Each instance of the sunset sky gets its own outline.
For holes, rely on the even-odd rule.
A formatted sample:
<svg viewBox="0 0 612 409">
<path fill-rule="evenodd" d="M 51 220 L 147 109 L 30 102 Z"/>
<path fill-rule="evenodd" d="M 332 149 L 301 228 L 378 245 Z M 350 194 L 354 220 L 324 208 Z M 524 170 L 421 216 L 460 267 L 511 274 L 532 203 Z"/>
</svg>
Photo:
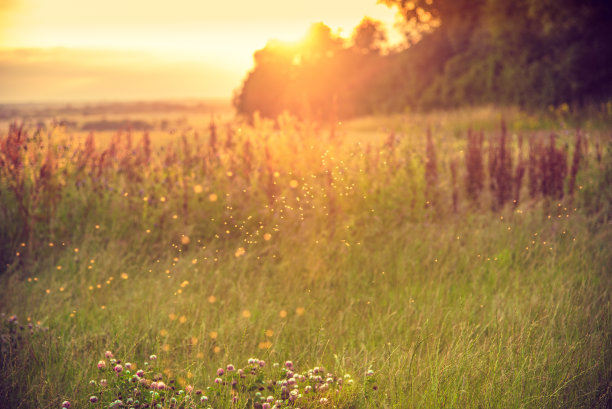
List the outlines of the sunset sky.
<svg viewBox="0 0 612 409">
<path fill-rule="evenodd" d="M 229 2 L 202 0 L 108 0 L 97 2 L 77 0 L 0 0 L 0 102 L 151 99 L 172 98 L 229 98 L 253 64 L 252 54 L 273 38 L 288 41 L 296 40 L 305 34 L 310 24 L 322 21 L 343 36 L 348 36 L 365 15 L 384 21 L 391 27 L 395 19 L 395 12 L 373 0 L 259 0 L 240 0 Z"/>
</svg>

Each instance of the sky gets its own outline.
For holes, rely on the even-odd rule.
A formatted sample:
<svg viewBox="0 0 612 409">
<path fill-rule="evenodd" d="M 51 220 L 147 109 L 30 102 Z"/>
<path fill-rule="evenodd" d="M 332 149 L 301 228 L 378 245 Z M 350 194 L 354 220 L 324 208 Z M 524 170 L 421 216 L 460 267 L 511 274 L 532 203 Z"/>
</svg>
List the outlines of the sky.
<svg viewBox="0 0 612 409">
<path fill-rule="evenodd" d="M 371 0 L 239 0 L 221 1 L 199 0 L 108 0 L 91 2 L 80 0 L 0 0 L 0 102 L 74 101 L 182 98 L 230 98 L 253 65 L 253 51 L 264 47 L 270 39 L 294 41 L 302 37 L 312 23 L 323 22 L 346 38 L 365 15 L 384 21 L 391 31 L 396 12 Z"/>
</svg>

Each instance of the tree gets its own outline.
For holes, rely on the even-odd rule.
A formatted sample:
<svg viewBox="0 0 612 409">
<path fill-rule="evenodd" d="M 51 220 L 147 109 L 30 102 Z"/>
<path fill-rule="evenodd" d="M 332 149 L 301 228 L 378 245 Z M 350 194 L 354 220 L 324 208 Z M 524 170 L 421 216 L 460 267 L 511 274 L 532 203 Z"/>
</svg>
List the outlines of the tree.
<svg viewBox="0 0 612 409">
<path fill-rule="evenodd" d="M 352 38 L 353 46 L 356 51 L 362 53 L 369 53 L 374 52 L 379 53 L 387 41 L 387 35 L 382 22 L 372 19 L 368 17 L 364 17 L 357 27 L 353 30 Z"/>
</svg>

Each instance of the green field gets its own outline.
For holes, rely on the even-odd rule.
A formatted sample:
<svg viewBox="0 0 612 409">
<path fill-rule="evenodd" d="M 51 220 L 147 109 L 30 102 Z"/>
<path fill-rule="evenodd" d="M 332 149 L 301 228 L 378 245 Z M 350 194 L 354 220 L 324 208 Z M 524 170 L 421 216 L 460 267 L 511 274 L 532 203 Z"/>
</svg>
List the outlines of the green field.
<svg viewBox="0 0 612 409">
<path fill-rule="evenodd" d="M 4 130 L 0 140 L 0 301 L 2 316 L 0 351 L 0 406 L 15 408 L 60 408 L 65 400 L 75 408 L 138 407 L 266 408 L 268 395 L 277 408 L 607 408 L 612 404 L 612 202 L 612 144 L 609 113 L 581 121 L 559 112 L 537 117 L 515 110 L 480 109 L 360 119 L 337 125 L 333 139 L 326 127 L 305 124 L 284 115 L 276 123 L 256 118 L 252 125 L 238 121 L 188 127 L 147 140 L 140 131 L 99 137 L 57 127 Z M 481 150 L 467 142 L 469 129 L 485 131 Z M 219 376 L 217 370 L 230 364 L 245 371 L 245 378 L 230 370 Z M 124 371 L 114 375 L 112 359 L 119 359 Z M 253 358 L 266 361 L 265 367 L 249 361 Z M 154 389 L 161 379 L 167 387 Z M 96 367 L 104 359 L 106 370 Z"/>
</svg>

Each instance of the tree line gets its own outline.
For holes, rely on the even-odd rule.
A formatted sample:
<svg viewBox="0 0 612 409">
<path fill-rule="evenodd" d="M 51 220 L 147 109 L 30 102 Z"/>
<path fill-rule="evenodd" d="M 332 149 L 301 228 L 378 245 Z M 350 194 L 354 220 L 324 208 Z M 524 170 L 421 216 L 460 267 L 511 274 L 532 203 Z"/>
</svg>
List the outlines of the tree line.
<svg viewBox="0 0 612 409">
<path fill-rule="evenodd" d="M 234 105 L 239 113 L 250 116 L 257 111 L 264 116 L 274 118 L 285 110 L 299 117 L 316 120 L 332 120 L 369 114 L 486 104 L 513 105 L 529 109 L 539 109 L 564 104 L 579 108 L 609 101 L 612 92 L 612 1 L 602 0 L 379 0 L 401 14 L 405 41 L 402 47 L 391 49 L 386 47 L 387 37 L 381 22 L 366 18 L 356 27 L 350 39 L 342 39 L 323 23 L 313 24 L 304 39 L 296 44 L 272 41 L 254 54 L 255 64 L 234 96 Z"/>
</svg>

